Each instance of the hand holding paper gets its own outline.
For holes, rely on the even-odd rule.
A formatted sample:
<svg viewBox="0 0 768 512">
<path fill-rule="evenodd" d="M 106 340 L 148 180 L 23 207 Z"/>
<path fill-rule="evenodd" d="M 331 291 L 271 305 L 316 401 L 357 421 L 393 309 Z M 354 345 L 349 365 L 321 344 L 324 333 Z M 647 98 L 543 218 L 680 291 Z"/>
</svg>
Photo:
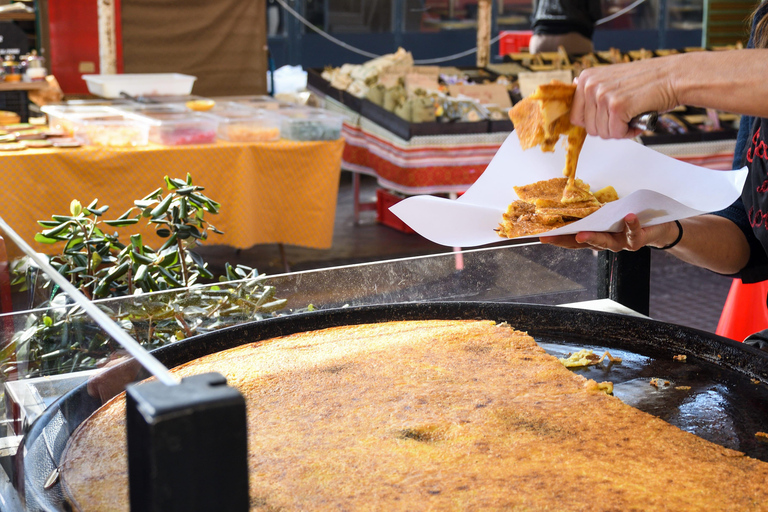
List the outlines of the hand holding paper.
<svg viewBox="0 0 768 512">
<path fill-rule="evenodd" d="M 724 209 L 740 195 L 747 175 L 746 168 L 735 171 L 717 171 L 681 162 L 630 140 L 605 140 L 588 136 L 581 153 L 578 168 L 578 176 L 596 190 L 612 184 L 619 194 L 619 200 L 607 204 L 586 218 L 546 233 L 550 236 L 572 234 L 582 231 L 620 231 L 623 217 L 630 213 L 636 213 L 643 225 L 653 225 Z M 397 203 L 390 210 L 418 233 L 436 243 L 452 247 L 470 247 L 506 240 L 494 232 L 509 204 L 518 198 L 512 187 L 561 176 L 565 153 L 560 143 L 554 153 L 544 153 L 535 149 L 522 151 L 517 134 L 512 132 L 478 180 L 457 201 L 429 196 L 414 196 Z"/>
</svg>

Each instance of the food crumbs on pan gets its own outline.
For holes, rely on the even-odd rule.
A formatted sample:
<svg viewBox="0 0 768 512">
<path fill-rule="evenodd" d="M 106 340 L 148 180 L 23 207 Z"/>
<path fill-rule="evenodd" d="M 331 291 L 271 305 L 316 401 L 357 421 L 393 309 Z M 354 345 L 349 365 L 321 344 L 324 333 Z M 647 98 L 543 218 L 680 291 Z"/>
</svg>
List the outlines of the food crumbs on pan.
<svg viewBox="0 0 768 512">
<path fill-rule="evenodd" d="M 569 355 L 565 358 L 560 358 L 558 359 L 566 368 L 583 367 L 600 364 L 607 358 L 609 361 L 609 365 L 614 363 L 619 364 L 623 361 L 621 358 L 611 356 L 611 354 L 607 351 L 600 357 L 593 353 L 593 351 L 588 349 L 583 349 Z"/>
<path fill-rule="evenodd" d="M 664 386 L 668 386 L 670 385 L 670 381 L 657 378 L 652 378 L 649 383 L 652 386 L 658 388 Z"/>
<path fill-rule="evenodd" d="M 687 355 L 681 354 L 677 355 L 675 355 L 673 356 L 673 360 L 681 362 L 686 362 L 687 358 Z"/>
<path fill-rule="evenodd" d="M 620 364 L 622 361 L 622 359 L 618 357 L 614 357 L 607 351 L 606 350 L 598 362 L 601 364 L 603 360 L 607 358 L 608 359 L 610 363 L 615 363 Z"/>
<path fill-rule="evenodd" d="M 691 388 L 691 386 L 676 386 L 675 389 L 680 390 L 690 390 Z"/>
<path fill-rule="evenodd" d="M 609 381 L 606 381 L 599 383 L 589 378 L 586 383 L 585 381 L 584 387 L 587 391 L 596 392 L 602 392 L 608 395 L 613 395 L 613 383 Z"/>
<path fill-rule="evenodd" d="M 759 441 L 768 443 L 768 433 L 760 431 L 759 431 L 755 433 L 755 438 Z"/>
<path fill-rule="evenodd" d="M 753 384 L 757 385 L 761 383 L 761 381 L 757 379 L 753 379 L 755 378 L 751 379 L 750 379 L 752 384 Z"/>
</svg>

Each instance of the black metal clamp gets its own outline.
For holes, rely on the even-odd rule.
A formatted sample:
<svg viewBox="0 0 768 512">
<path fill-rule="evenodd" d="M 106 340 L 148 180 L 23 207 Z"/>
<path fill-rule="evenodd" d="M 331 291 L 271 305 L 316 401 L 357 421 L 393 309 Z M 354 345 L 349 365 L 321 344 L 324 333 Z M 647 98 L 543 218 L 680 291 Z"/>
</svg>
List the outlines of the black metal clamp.
<svg viewBox="0 0 768 512">
<path fill-rule="evenodd" d="M 127 403 L 126 420 L 127 426 L 130 505 L 132 511 L 208 511 L 212 510 L 245 511 L 249 510 L 246 411 L 244 397 L 235 389 L 227 386 L 225 377 L 217 373 L 208 373 L 184 378 L 179 385 L 168 385 L 154 381 L 129 386 L 126 390 Z"/>
</svg>

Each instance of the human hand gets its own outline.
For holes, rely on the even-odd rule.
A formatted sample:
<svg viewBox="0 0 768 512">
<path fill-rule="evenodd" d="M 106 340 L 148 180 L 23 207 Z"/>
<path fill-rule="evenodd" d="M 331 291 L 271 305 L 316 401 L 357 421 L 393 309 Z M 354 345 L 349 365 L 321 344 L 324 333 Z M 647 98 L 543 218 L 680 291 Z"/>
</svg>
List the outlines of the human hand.
<svg viewBox="0 0 768 512">
<path fill-rule="evenodd" d="M 574 235 L 548 236 L 540 236 L 541 243 L 572 249 L 578 249 L 589 248 L 599 250 L 608 250 L 615 252 L 623 250 L 636 251 L 645 246 L 663 247 L 669 244 L 666 240 L 677 235 L 677 226 L 673 223 L 662 224 L 643 228 L 636 214 L 628 214 L 624 219 L 624 226 L 622 231 L 616 233 L 600 232 L 580 232 Z"/>
<path fill-rule="evenodd" d="M 126 354 L 118 354 L 110 362 L 106 364 L 102 371 L 90 377 L 87 383 L 87 391 L 89 395 L 99 399 L 104 403 L 121 392 L 125 390 L 125 387 L 136 379 L 142 367 L 138 361 Z"/>
<path fill-rule="evenodd" d="M 633 117 L 649 111 L 667 112 L 678 105 L 674 79 L 675 73 L 684 63 L 678 62 L 677 55 L 606 66 L 585 69 L 575 81 L 577 87 L 571 109 L 571 123 L 585 128 L 588 134 L 605 138 L 625 138 L 637 136 L 642 131 L 631 127 L 629 123 Z"/>
</svg>

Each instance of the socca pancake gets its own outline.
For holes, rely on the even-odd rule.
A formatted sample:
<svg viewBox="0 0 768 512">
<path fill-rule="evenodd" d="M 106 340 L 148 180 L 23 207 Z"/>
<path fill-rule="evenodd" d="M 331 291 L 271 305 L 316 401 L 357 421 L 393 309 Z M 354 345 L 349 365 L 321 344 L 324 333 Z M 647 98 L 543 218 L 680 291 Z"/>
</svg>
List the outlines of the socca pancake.
<svg viewBox="0 0 768 512">
<path fill-rule="evenodd" d="M 510 204 L 507 210 L 502 216 L 502 220 L 497 230 L 500 236 L 510 238 L 537 235 L 569 224 L 585 217 L 598 210 L 604 204 L 591 193 L 588 184 L 579 179 L 574 180 L 573 187 L 578 190 L 582 200 L 577 202 L 564 202 L 559 199 L 567 188 L 568 178 L 553 178 L 513 188 L 520 199 Z M 618 196 L 613 188 L 609 186 L 602 189 L 597 192 L 605 201 L 617 200 Z"/>
<path fill-rule="evenodd" d="M 571 372 L 524 333 L 489 321 L 409 321 L 341 327 L 290 335 L 213 354 L 174 369 L 179 376 L 218 371 L 245 396 L 247 404 L 251 510 L 524 510 L 528 511 L 765 510 L 768 506 L 768 464 L 694 436 L 599 391 L 598 384 Z M 122 395 L 103 406 L 77 429 L 70 440 L 61 468 L 64 486 L 76 509 L 97 511 L 128 510 L 124 417 L 124 399 Z"/>
</svg>

